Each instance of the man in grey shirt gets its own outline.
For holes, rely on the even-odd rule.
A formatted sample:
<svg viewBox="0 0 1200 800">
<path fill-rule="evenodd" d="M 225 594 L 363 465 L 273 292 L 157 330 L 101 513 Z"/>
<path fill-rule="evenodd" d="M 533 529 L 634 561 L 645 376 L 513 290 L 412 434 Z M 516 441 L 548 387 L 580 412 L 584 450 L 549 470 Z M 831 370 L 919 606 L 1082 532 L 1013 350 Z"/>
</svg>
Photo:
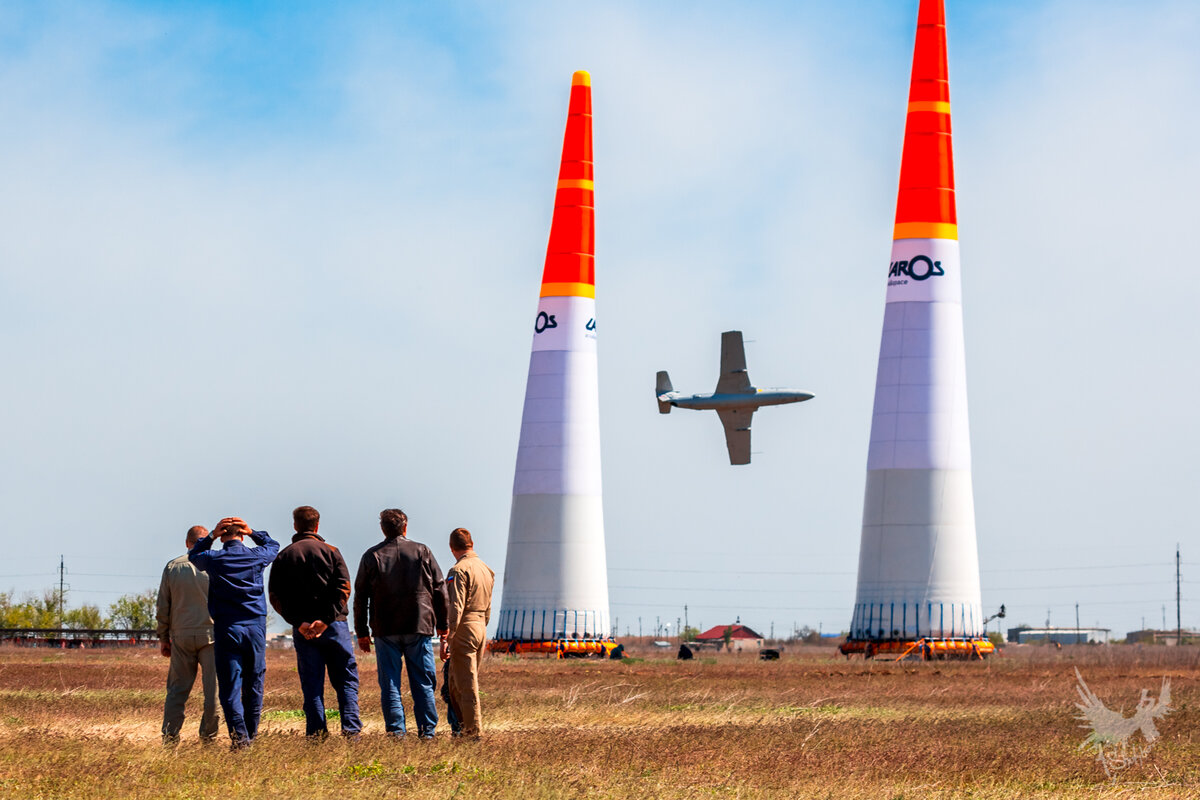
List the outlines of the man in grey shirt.
<svg viewBox="0 0 1200 800">
<path fill-rule="evenodd" d="M 197 667 L 201 667 L 204 707 L 200 728 L 200 739 L 206 742 L 214 740 L 218 733 L 219 721 L 216 708 L 217 701 L 213 625 L 207 603 L 209 576 L 192 565 L 186 553 L 167 564 L 163 572 L 157 599 L 157 630 L 162 655 L 170 658 L 162 731 L 163 743 L 167 745 L 177 744 L 185 716 L 185 705 L 195 682 Z M 194 526 L 187 531 L 186 544 L 188 550 L 209 533 L 203 526 Z"/>
</svg>

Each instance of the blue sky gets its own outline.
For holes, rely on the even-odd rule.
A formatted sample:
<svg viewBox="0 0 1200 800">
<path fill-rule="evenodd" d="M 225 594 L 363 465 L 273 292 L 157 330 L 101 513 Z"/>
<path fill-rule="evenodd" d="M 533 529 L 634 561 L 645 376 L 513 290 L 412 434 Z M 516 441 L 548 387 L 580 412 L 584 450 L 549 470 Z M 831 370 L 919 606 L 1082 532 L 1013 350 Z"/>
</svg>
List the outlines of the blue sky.
<svg viewBox="0 0 1200 800">
<path fill-rule="evenodd" d="M 731 4 L 4 4 L 0 14 L 0 357 L 5 369 L 0 485 L 5 552 L 0 588 L 26 592 L 49 586 L 60 553 L 66 555 L 73 601 L 102 603 L 152 585 L 189 525 L 236 513 L 283 538 L 294 506 L 311 502 L 351 561 L 378 537 L 377 511 L 399 504 L 446 564 L 445 534 L 460 524 L 475 531 L 485 558 L 502 568 L 525 373 L 571 71 L 592 71 L 596 114 L 598 294 L 606 520 L 613 610 L 622 630 L 689 613 L 690 622 L 845 628 L 853 599 L 868 432 L 916 2 Z M 976 500 L 985 606 L 1009 605 L 1009 623 L 1082 620 L 1131 631 L 1173 601 L 1173 545 L 1184 543 L 1185 599 L 1200 589 L 1193 514 L 1200 432 L 1194 411 L 1200 280 L 1192 266 L 1200 113 L 1200 9 L 1187 2 L 957 2 L 948 11 Z M 715 379 L 719 331 L 744 329 L 754 381 L 814 390 L 816 401 L 756 417 L 754 464 L 738 470 L 726 465 L 719 424 L 706 414 L 657 416 L 652 373 L 669 367 L 677 387 L 705 391 Z M 1185 624 L 1200 625 L 1200 602 L 1185 600 Z"/>
</svg>

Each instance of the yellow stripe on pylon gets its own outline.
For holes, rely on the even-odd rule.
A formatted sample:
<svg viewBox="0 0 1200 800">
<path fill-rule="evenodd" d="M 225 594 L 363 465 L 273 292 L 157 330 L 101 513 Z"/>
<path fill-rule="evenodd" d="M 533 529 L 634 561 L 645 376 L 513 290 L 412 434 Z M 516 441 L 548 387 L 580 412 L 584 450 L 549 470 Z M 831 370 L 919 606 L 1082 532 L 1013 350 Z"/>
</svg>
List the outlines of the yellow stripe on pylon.
<svg viewBox="0 0 1200 800">
<path fill-rule="evenodd" d="M 594 191 L 594 181 L 586 179 L 560 179 L 557 184 L 557 189 L 580 189 Z"/>
<path fill-rule="evenodd" d="M 540 297 L 576 296 L 580 297 L 595 298 L 595 285 L 586 283 L 542 283 Z"/>
<path fill-rule="evenodd" d="M 893 239 L 935 239 L 958 240 L 957 224 L 934 222 L 904 222 L 906 223 L 895 223 Z"/>
<path fill-rule="evenodd" d="M 908 112 L 932 112 L 950 114 L 950 103 L 943 101 L 913 101 L 908 104 Z"/>
</svg>

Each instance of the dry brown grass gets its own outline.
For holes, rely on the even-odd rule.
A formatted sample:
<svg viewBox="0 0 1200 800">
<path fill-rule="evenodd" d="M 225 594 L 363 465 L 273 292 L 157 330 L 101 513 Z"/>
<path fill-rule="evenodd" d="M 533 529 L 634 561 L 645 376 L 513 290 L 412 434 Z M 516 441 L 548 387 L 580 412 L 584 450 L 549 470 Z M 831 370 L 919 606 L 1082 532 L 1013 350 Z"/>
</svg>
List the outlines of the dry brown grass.
<svg viewBox="0 0 1200 800">
<path fill-rule="evenodd" d="M 490 658 L 483 676 L 486 738 L 482 743 L 389 741 L 383 737 L 373 657 L 361 660 L 366 733 L 360 743 L 307 744 L 301 719 L 272 713 L 300 708 L 301 697 L 291 653 L 269 654 L 264 734 L 249 752 L 230 754 L 224 746 L 202 747 L 195 739 L 198 700 L 192 699 L 184 744 L 170 752 L 157 743 L 167 662 L 151 650 L 66 652 L 0 648 L 0 796 L 30 798 L 370 797 L 547 798 L 555 797 L 1076 798 L 1200 798 L 1200 724 L 1196 719 L 1200 649 L 1114 647 L 1010 650 L 986 664 L 846 662 L 827 650 L 789 651 L 781 662 L 758 662 L 748 655 L 708 657 L 685 663 L 659 658 L 622 662 Z M 1077 749 L 1084 735 L 1073 716 L 1075 665 L 1109 706 L 1131 708 L 1143 687 L 1157 693 L 1162 676 L 1171 676 L 1174 711 L 1160 727 L 1163 736 L 1149 759 L 1110 784 L 1090 755 Z"/>
</svg>

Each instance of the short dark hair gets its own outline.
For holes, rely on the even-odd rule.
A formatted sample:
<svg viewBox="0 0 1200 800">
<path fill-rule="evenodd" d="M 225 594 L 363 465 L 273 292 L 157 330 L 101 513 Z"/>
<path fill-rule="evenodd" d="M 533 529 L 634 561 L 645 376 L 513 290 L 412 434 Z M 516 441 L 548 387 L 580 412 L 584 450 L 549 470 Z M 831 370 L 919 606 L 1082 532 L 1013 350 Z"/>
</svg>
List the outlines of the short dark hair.
<svg viewBox="0 0 1200 800">
<path fill-rule="evenodd" d="M 293 512 L 293 517 L 295 529 L 299 532 L 310 532 L 316 530 L 318 526 L 320 518 L 320 513 L 314 508 L 308 505 L 297 507 Z"/>
<path fill-rule="evenodd" d="M 380 520 L 381 528 L 387 538 L 391 539 L 403 535 L 406 531 L 408 519 L 407 515 L 402 510 L 393 508 L 394 509 L 386 509 L 380 513 Z"/>
<path fill-rule="evenodd" d="M 208 529 L 201 525 L 196 525 L 188 529 L 186 537 L 186 543 L 189 549 L 194 545 L 202 538 L 206 537 L 209 533 Z"/>
<path fill-rule="evenodd" d="M 473 541 L 470 531 L 464 528 L 456 528 L 451 533 L 449 539 L 449 545 L 452 550 L 463 551 L 473 548 Z"/>
</svg>

